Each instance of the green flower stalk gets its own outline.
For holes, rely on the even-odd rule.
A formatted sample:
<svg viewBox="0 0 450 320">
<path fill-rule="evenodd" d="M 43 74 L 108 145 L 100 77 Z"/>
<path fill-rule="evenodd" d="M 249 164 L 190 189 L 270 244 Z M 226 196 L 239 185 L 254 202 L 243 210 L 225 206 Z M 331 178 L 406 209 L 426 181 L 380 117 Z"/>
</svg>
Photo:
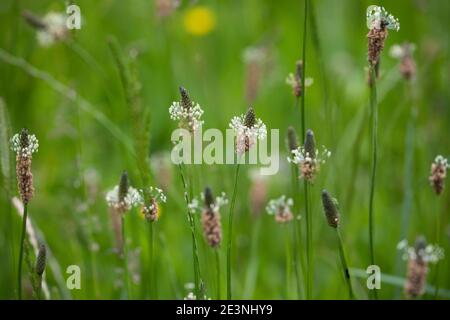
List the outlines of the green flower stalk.
<svg viewBox="0 0 450 320">
<path fill-rule="evenodd" d="M 11 139 L 11 148 L 16 154 L 16 171 L 19 194 L 22 201 L 24 209 L 23 214 L 20 248 L 18 267 L 18 296 L 19 300 L 22 299 L 22 265 L 24 249 L 24 242 L 26 235 L 26 229 L 28 210 L 28 205 L 34 194 L 33 179 L 33 175 L 31 169 L 33 152 L 34 153 L 38 151 L 39 144 L 37 139 L 34 134 L 29 134 L 27 129 L 23 129 L 20 133 L 15 134 Z"/>
<path fill-rule="evenodd" d="M 366 15 L 367 19 L 367 25 L 369 32 L 367 36 L 368 40 L 369 83 L 371 91 L 370 96 L 372 139 L 372 163 L 370 184 L 369 207 L 369 243 L 370 261 L 371 265 L 375 265 L 374 242 L 374 202 L 375 182 L 377 163 L 377 141 L 378 119 L 377 93 L 376 82 L 379 72 L 381 52 L 384 48 L 384 44 L 388 34 L 388 28 L 397 31 L 401 28 L 398 20 L 391 15 L 382 7 L 372 5 L 368 7 Z M 373 290 L 373 297 L 377 300 L 377 291 Z"/>
<path fill-rule="evenodd" d="M 142 199 L 140 193 L 134 188 L 129 185 L 128 172 L 123 171 L 120 178 L 119 184 L 116 186 L 106 194 L 106 199 L 107 203 L 110 208 L 113 217 L 120 217 L 120 240 L 121 244 L 118 253 L 122 256 L 124 272 L 124 294 L 127 298 L 129 293 L 128 284 L 128 268 L 126 244 L 125 229 L 125 214 L 133 208 L 142 203 Z"/>
<path fill-rule="evenodd" d="M 346 281 L 348 289 L 349 296 L 350 300 L 354 298 L 349 270 L 346 259 L 342 240 L 339 228 L 340 218 L 338 204 L 337 200 L 330 195 L 326 190 L 322 190 L 322 200 L 323 208 L 327 222 L 329 226 L 336 230 L 337 237 L 339 249 L 339 253 L 344 277 Z"/>
<path fill-rule="evenodd" d="M 256 141 L 265 139 L 267 132 L 266 127 L 262 120 L 257 118 L 256 117 L 254 109 L 250 107 L 245 114 L 238 117 L 237 116 L 232 119 L 229 126 L 235 131 L 236 137 L 236 152 L 238 156 L 238 160 L 235 173 L 233 191 L 229 214 L 228 229 L 227 256 L 227 298 L 229 301 L 232 297 L 231 282 L 231 258 L 232 236 L 232 228 L 235 202 L 236 198 L 239 172 L 240 166 L 240 157 L 244 155 L 253 146 L 258 142 Z"/>
</svg>

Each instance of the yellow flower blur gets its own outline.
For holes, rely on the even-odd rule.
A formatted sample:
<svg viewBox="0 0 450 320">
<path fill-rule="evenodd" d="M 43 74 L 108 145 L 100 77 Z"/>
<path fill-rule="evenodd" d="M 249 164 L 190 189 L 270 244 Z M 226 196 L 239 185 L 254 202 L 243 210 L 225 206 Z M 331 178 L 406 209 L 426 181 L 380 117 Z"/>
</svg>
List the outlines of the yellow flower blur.
<svg viewBox="0 0 450 320">
<path fill-rule="evenodd" d="M 184 17 L 184 26 L 187 32 L 193 35 L 198 36 L 203 36 L 211 32 L 215 28 L 216 22 L 216 18 L 214 12 L 206 7 L 202 6 L 197 6 L 187 10 Z"/>
</svg>

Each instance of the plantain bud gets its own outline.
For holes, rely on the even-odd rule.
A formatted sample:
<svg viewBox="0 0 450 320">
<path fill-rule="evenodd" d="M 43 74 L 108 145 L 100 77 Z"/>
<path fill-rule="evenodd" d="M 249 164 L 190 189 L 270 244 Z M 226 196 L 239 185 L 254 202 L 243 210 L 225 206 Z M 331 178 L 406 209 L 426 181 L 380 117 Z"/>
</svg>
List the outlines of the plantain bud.
<svg viewBox="0 0 450 320">
<path fill-rule="evenodd" d="M 328 223 L 330 227 L 337 228 L 339 225 L 339 213 L 336 199 L 332 198 L 330 194 L 325 190 L 323 190 L 322 193 L 322 202 L 325 215 Z"/>
</svg>

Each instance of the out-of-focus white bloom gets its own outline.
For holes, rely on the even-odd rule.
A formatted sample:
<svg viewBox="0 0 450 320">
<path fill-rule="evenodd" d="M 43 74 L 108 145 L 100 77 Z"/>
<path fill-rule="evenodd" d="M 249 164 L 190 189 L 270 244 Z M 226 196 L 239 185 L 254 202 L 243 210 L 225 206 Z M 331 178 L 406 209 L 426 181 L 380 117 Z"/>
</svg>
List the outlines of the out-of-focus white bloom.
<svg viewBox="0 0 450 320">
<path fill-rule="evenodd" d="M 117 185 L 106 194 L 106 199 L 108 206 L 114 209 L 119 209 L 125 211 L 127 211 L 136 206 L 142 203 L 143 200 L 139 191 L 132 187 L 128 187 L 128 190 L 123 200 L 119 200 L 119 186 Z"/>
<path fill-rule="evenodd" d="M 402 59 L 407 56 L 411 56 L 415 50 L 415 45 L 410 43 L 406 43 L 404 44 L 396 44 L 392 46 L 391 47 L 389 53 L 391 57 L 398 59 Z"/>
<path fill-rule="evenodd" d="M 199 201 L 195 196 L 188 205 L 188 210 L 192 213 L 194 213 L 200 210 Z"/>
<path fill-rule="evenodd" d="M 55 12 L 49 12 L 45 17 L 44 15 L 43 22 L 46 27 L 37 31 L 37 37 L 39 44 L 44 47 L 48 47 L 52 45 L 55 41 L 60 41 L 66 38 L 68 34 L 68 30 L 66 24 L 67 19 L 65 15 L 61 13 Z"/>
<path fill-rule="evenodd" d="M 212 211 L 214 212 L 218 212 L 220 208 L 220 207 L 224 206 L 228 204 L 228 199 L 224 191 L 218 196 L 216 197 L 214 202 L 211 206 Z M 205 199 L 204 193 L 203 194 L 202 192 L 200 196 L 203 202 Z"/>
<path fill-rule="evenodd" d="M 402 256 L 403 260 L 413 259 L 414 260 L 421 258 L 425 262 L 435 264 L 439 262 L 440 260 L 444 259 L 445 255 L 444 249 L 437 245 L 429 244 L 422 249 L 417 250 L 415 247 L 409 246 L 407 240 L 405 239 L 398 243 L 397 249 L 403 252 Z"/>
<path fill-rule="evenodd" d="M 382 6 L 372 5 L 367 8 L 366 16 L 367 20 L 367 25 L 368 29 L 382 29 L 383 26 L 387 28 L 392 30 L 399 31 L 400 27 L 399 20 L 389 13 Z"/>
<path fill-rule="evenodd" d="M 287 198 L 285 197 L 287 196 L 283 195 L 279 198 L 270 200 L 267 206 L 266 205 L 266 210 L 268 214 L 273 215 L 278 214 L 281 210 L 281 212 L 285 213 L 290 210 L 293 204 L 293 200 L 291 198 Z"/>
<path fill-rule="evenodd" d="M 285 81 L 287 85 L 292 86 L 290 87 L 294 88 L 299 85 L 299 83 L 301 80 L 292 73 L 289 73 Z M 309 87 L 313 85 L 314 81 L 314 79 L 310 77 L 306 77 L 308 78 L 305 78 L 305 87 Z M 301 86 L 301 83 L 300 84 Z"/>
<path fill-rule="evenodd" d="M 287 196 L 283 195 L 279 198 L 270 200 L 266 208 L 267 213 L 275 216 L 275 221 L 281 223 L 285 223 L 290 221 L 294 218 L 292 212 L 291 213 L 291 208 L 293 205 L 293 201 L 291 198 L 287 198 L 285 197 Z"/>
<path fill-rule="evenodd" d="M 434 161 L 434 165 L 435 164 L 438 166 L 442 166 L 444 168 L 450 168 L 450 163 L 449 165 L 448 160 L 441 155 L 437 155 Z"/>
<path fill-rule="evenodd" d="M 30 134 L 26 133 L 28 138 L 27 143 L 27 145 L 22 145 L 21 140 L 21 134 L 17 133 L 10 139 L 11 148 L 16 154 L 16 155 L 24 157 L 30 157 L 33 153 L 37 152 L 39 147 L 39 143 L 38 140 L 34 134 Z"/>
</svg>

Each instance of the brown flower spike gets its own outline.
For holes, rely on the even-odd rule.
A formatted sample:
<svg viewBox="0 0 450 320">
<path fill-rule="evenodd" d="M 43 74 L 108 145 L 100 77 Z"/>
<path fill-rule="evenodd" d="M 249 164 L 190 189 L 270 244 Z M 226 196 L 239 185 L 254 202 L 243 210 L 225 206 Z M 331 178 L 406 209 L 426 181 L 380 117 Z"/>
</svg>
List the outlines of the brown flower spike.
<svg viewBox="0 0 450 320">
<path fill-rule="evenodd" d="M 371 69 L 375 69 L 376 76 L 378 76 L 379 66 L 381 53 L 384 48 L 385 41 L 388 35 L 388 28 L 397 31 L 400 29 L 400 25 L 397 19 L 387 12 L 383 7 L 373 5 L 368 7 L 367 12 L 367 26 L 369 29 L 369 33 L 367 34 L 368 42 L 368 61 Z M 373 78 L 369 77 L 370 86 Z"/>
<path fill-rule="evenodd" d="M 438 155 L 435 159 L 431 166 L 431 174 L 429 178 L 430 183 L 436 194 L 439 195 L 443 192 L 444 188 L 444 184 L 446 176 L 447 168 L 450 167 L 448 163 L 447 159 L 446 159 L 440 155 Z"/>
<path fill-rule="evenodd" d="M 418 237 L 416 240 L 415 249 L 414 247 L 415 254 L 414 256 L 410 256 L 408 260 L 407 274 L 407 278 L 404 289 L 406 297 L 409 299 L 415 299 L 421 296 L 425 291 L 426 278 L 428 270 L 428 265 L 427 261 L 423 259 L 423 253 L 425 249 L 426 245 L 426 240 L 422 237 Z"/>
<path fill-rule="evenodd" d="M 28 204 L 34 195 L 33 176 L 31 169 L 32 161 L 32 154 L 37 151 L 39 146 L 38 141 L 34 135 L 30 135 L 27 129 L 23 129 L 20 133 L 13 136 L 11 140 L 11 146 L 13 151 L 16 152 L 16 171 L 18 187 L 21 199 L 24 204 Z"/>
<path fill-rule="evenodd" d="M 204 196 L 205 205 L 202 214 L 201 220 L 203 228 L 205 238 L 208 243 L 212 248 L 216 248 L 220 246 L 222 239 L 222 235 L 221 218 L 220 214 L 219 209 L 213 196 L 212 191 L 209 187 L 205 187 Z"/>
</svg>

